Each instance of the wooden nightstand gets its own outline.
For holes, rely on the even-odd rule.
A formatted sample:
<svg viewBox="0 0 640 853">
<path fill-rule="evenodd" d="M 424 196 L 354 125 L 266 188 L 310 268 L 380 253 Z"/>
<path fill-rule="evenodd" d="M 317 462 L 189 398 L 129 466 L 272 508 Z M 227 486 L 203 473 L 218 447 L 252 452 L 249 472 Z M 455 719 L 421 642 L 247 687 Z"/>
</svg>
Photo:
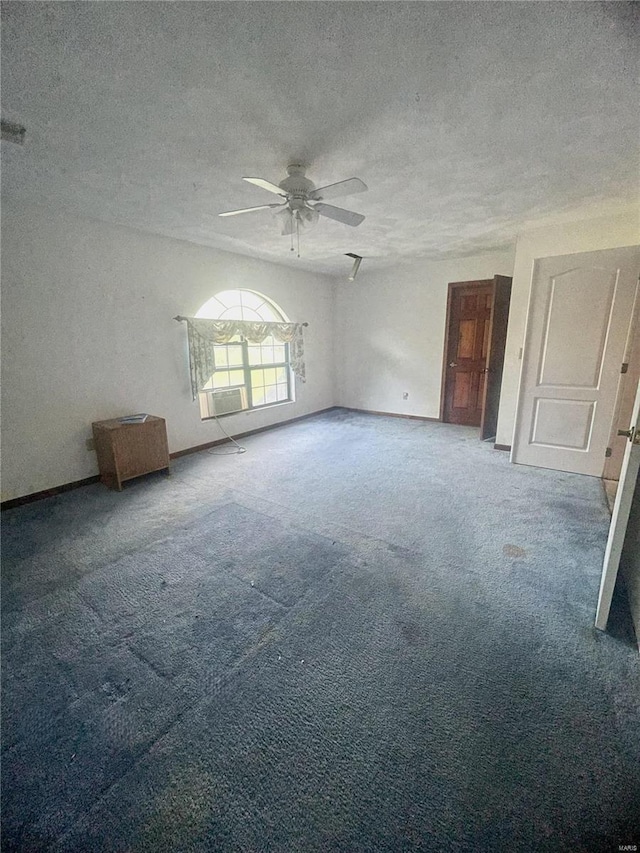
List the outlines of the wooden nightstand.
<svg viewBox="0 0 640 853">
<path fill-rule="evenodd" d="M 165 419 L 149 414 L 144 422 L 132 423 L 124 423 L 116 419 L 93 423 L 92 427 L 101 480 L 109 488 L 121 490 L 124 481 L 158 470 L 169 470 L 170 464 Z"/>
</svg>

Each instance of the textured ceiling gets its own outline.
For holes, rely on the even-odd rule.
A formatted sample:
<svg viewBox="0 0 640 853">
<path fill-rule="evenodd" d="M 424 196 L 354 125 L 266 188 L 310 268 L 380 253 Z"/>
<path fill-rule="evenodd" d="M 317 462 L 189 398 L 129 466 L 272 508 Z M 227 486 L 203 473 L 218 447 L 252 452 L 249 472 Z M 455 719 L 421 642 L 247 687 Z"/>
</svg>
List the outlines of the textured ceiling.
<svg viewBox="0 0 640 853">
<path fill-rule="evenodd" d="M 364 255 L 370 269 L 410 258 L 461 255 L 505 246 L 528 223 L 590 205 L 605 207 L 637 200 L 638 131 L 637 70 L 638 8 L 620 3 L 256 2 L 79 2 L 51 3 L 9 2 L 3 5 L 2 60 L 2 117 L 27 126 L 25 146 L 3 143 L 3 192 L 77 214 L 340 276 L 351 267 L 345 251 Z M 244 174 L 280 182 L 288 162 L 304 162 L 317 186 L 358 175 L 369 185 L 369 192 L 331 201 L 367 215 L 357 229 L 324 219 L 301 237 L 302 259 L 295 258 L 269 210 L 221 220 L 217 212 L 275 201 L 275 196 L 240 180 Z"/>
</svg>

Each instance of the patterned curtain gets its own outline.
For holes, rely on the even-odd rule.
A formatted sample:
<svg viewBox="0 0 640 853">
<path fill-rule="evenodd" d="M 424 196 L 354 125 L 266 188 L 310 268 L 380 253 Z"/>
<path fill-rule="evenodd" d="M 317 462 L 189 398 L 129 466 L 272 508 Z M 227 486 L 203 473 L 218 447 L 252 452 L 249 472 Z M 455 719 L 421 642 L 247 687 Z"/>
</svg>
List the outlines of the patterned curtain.
<svg viewBox="0 0 640 853">
<path fill-rule="evenodd" d="M 273 322 L 230 320 L 218 320 L 195 318 L 181 318 L 187 321 L 192 392 L 194 400 L 210 378 L 214 368 L 213 346 L 229 343 L 236 335 L 240 335 L 250 344 L 261 344 L 267 337 L 272 336 L 279 342 L 289 344 L 290 362 L 295 376 L 303 382 L 306 381 L 304 358 L 303 324 Z"/>
</svg>

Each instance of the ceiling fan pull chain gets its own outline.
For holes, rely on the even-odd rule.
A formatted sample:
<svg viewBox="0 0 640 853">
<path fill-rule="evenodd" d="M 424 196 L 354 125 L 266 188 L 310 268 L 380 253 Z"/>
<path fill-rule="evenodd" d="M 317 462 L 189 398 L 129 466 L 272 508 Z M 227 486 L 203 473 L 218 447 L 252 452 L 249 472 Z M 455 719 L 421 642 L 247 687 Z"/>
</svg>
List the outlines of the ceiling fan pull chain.
<svg viewBox="0 0 640 853">
<path fill-rule="evenodd" d="M 298 217 L 296 217 L 296 221 L 297 243 L 297 257 L 300 258 L 300 221 Z"/>
</svg>

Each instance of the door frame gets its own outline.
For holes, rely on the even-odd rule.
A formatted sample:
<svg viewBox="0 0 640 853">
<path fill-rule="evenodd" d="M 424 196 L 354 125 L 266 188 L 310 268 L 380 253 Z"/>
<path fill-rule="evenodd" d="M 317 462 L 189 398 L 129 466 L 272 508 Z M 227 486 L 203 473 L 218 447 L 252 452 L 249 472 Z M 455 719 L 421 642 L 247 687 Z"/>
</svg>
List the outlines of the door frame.
<svg viewBox="0 0 640 853">
<path fill-rule="evenodd" d="M 446 402 L 446 391 L 448 359 L 447 355 L 450 342 L 450 330 L 453 296 L 455 288 L 468 287 L 485 287 L 488 285 L 494 286 L 494 278 L 489 279 L 449 282 L 448 284 L 443 357 L 440 396 L 440 404 L 439 421 L 444 422 L 444 418 Z M 491 328 L 493 321 L 493 307 L 489 324 L 489 341 L 491 338 Z M 485 391 L 483 391 L 483 407 L 484 405 L 484 397 Z"/>
</svg>

